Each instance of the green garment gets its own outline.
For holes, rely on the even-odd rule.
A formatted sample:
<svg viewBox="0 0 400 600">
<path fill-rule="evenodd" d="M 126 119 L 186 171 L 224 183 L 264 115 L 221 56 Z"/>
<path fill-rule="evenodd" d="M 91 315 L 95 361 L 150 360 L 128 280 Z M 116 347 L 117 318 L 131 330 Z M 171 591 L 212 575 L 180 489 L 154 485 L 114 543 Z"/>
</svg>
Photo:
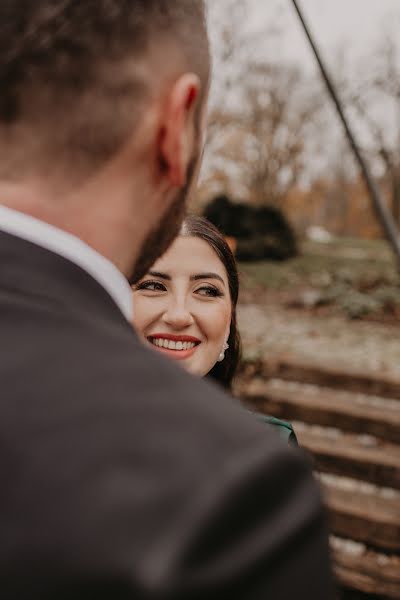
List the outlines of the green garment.
<svg viewBox="0 0 400 600">
<path fill-rule="evenodd" d="M 259 420 L 271 426 L 291 445 L 297 446 L 298 444 L 296 436 L 294 430 L 292 426 L 289 422 L 278 419 L 274 417 L 258 413 L 256 415 Z"/>
</svg>

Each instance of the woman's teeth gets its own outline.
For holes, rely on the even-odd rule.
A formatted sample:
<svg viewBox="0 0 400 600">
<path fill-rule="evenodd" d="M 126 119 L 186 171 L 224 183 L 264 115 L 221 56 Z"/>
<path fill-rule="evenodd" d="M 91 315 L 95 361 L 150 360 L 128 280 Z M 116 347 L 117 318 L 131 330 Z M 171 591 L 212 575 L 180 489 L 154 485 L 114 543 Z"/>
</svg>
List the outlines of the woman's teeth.
<svg viewBox="0 0 400 600">
<path fill-rule="evenodd" d="M 164 338 L 150 338 L 151 343 L 161 348 L 178 351 L 189 350 L 195 347 L 196 344 L 192 342 L 188 342 L 176 341 L 168 340 Z"/>
</svg>

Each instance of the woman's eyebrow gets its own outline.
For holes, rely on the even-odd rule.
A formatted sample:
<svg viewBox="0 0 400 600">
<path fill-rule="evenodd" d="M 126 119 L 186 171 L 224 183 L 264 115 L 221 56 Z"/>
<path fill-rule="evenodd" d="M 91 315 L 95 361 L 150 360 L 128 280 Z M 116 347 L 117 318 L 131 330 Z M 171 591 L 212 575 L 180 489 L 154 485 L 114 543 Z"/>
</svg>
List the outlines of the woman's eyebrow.
<svg viewBox="0 0 400 600">
<path fill-rule="evenodd" d="M 225 287 L 225 283 L 222 277 L 216 273 L 210 272 L 204 272 L 206 273 L 201 273 L 194 275 L 193 275 L 189 278 L 193 281 L 195 281 L 203 279 L 215 279 L 219 280 Z"/>
<path fill-rule="evenodd" d="M 160 272 L 156 271 L 149 271 L 148 273 L 150 276 L 166 280 L 171 280 L 171 276 L 165 273 Z"/>
</svg>

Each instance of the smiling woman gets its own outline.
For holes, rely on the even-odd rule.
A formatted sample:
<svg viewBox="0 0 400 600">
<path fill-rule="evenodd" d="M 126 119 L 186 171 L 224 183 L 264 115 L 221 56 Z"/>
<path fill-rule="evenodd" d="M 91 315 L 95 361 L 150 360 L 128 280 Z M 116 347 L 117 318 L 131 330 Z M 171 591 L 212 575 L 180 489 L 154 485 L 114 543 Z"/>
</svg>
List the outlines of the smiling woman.
<svg viewBox="0 0 400 600">
<path fill-rule="evenodd" d="M 161 352 L 178 361 L 191 373 L 200 376 L 210 375 L 226 387 L 230 387 L 238 362 L 240 346 L 236 325 L 236 306 L 238 294 L 238 277 L 234 259 L 228 246 L 219 232 L 204 219 L 190 215 L 184 222 L 180 234 L 170 248 L 153 266 L 134 288 L 134 324 L 145 340 Z"/>
<path fill-rule="evenodd" d="M 235 258 L 221 233 L 205 219 L 194 215 L 186 217 L 179 235 L 164 255 L 154 264 L 150 270 L 134 287 L 134 326 L 145 342 L 155 350 L 177 361 L 189 372 L 199 377 L 208 376 L 230 390 L 240 357 L 240 339 L 236 322 L 236 307 L 238 299 L 239 281 Z M 265 416 L 260 418 L 279 430 L 288 439 L 296 440 L 290 424 Z"/>
</svg>

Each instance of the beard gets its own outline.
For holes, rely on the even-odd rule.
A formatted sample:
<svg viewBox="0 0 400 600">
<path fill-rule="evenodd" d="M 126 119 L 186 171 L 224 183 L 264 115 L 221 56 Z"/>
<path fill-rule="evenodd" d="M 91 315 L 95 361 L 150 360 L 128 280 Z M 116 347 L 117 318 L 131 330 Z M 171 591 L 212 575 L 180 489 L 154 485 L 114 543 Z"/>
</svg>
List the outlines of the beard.
<svg viewBox="0 0 400 600">
<path fill-rule="evenodd" d="M 186 203 L 189 192 L 196 169 L 198 160 L 197 153 L 190 161 L 187 172 L 187 178 L 185 186 L 177 192 L 177 194 L 171 205 L 161 219 L 160 223 L 147 236 L 142 245 L 131 276 L 127 279 L 131 285 L 137 283 L 149 270 L 159 257 L 163 255 L 174 240 L 178 234 L 186 213 Z"/>
</svg>

